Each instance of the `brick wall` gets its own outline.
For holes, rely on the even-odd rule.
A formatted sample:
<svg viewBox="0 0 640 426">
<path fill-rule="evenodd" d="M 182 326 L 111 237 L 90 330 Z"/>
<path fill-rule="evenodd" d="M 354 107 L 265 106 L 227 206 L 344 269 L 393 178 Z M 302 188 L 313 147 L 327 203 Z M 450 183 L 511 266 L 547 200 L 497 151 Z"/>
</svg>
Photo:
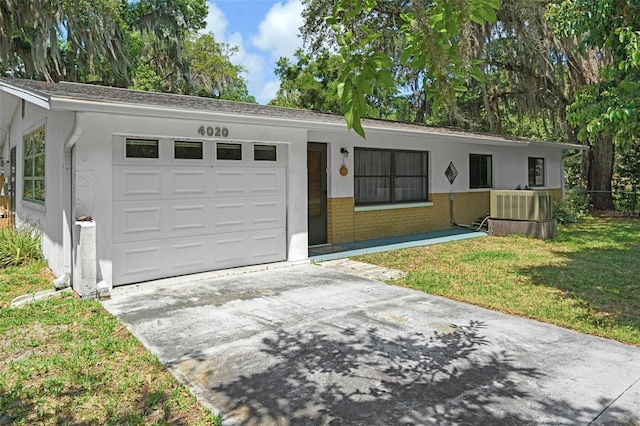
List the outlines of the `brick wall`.
<svg viewBox="0 0 640 426">
<path fill-rule="evenodd" d="M 330 243 L 335 243 L 431 231 L 450 228 L 450 208 L 449 193 L 446 194 L 432 194 L 432 206 L 363 211 L 355 211 L 353 197 L 328 199 L 328 239 Z M 484 192 L 456 193 L 454 201 L 454 215 L 457 223 L 464 224 L 471 224 L 489 212 L 490 202 L 489 191 Z"/>
<path fill-rule="evenodd" d="M 354 226 L 354 198 L 350 197 L 344 198 L 328 198 L 327 203 L 327 218 L 328 242 L 332 243 L 350 241 L 354 241 L 353 224 Z"/>
</svg>

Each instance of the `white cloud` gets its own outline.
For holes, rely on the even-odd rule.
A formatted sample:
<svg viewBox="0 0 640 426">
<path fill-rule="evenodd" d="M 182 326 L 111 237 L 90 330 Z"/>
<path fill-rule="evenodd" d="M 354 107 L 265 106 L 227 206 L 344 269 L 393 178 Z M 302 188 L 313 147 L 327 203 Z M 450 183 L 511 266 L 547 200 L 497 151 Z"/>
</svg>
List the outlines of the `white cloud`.
<svg viewBox="0 0 640 426">
<path fill-rule="evenodd" d="M 257 29 L 253 29 L 251 34 L 243 34 L 239 32 L 229 32 L 229 22 L 223 10 L 213 1 L 208 1 L 209 10 L 205 32 L 212 32 L 217 42 L 226 43 L 239 49 L 231 58 L 232 63 L 245 67 L 245 76 L 250 94 L 254 95 L 259 103 L 264 104 L 274 98 L 279 86 L 279 82 L 273 73 L 276 61 L 282 56 L 292 58 L 296 49 L 302 46 L 302 42 L 298 35 L 299 29 L 303 22 L 302 16 L 303 8 L 300 0 L 288 0 L 284 2 L 278 2 L 273 5 L 261 21 Z"/>
<path fill-rule="evenodd" d="M 280 80 L 271 80 L 273 81 L 268 81 L 264 83 L 262 89 L 255 95 L 257 99 L 264 99 L 268 102 L 276 97 L 277 92 L 280 86 Z"/>
<path fill-rule="evenodd" d="M 273 5 L 265 17 L 259 25 L 257 34 L 253 35 L 250 40 L 252 44 L 259 49 L 270 53 L 271 59 L 275 61 L 283 56 L 291 58 L 296 49 L 302 46 L 302 42 L 299 36 L 299 29 L 303 23 L 302 13 L 304 9 L 300 0 L 290 0 L 283 4 L 279 2 Z"/>
<path fill-rule="evenodd" d="M 224 42 L 227 36 L 226 31 L 227 31 L 228 21 L 222 10 L 218 8 L 216 4 L 212 2 L 208 2 L 208 15 L 206 19 L 207 25 L 205 29 L 206 34 L 210 32 L 214 34 L 216 41 L 220 42 Z"/>
</svg>

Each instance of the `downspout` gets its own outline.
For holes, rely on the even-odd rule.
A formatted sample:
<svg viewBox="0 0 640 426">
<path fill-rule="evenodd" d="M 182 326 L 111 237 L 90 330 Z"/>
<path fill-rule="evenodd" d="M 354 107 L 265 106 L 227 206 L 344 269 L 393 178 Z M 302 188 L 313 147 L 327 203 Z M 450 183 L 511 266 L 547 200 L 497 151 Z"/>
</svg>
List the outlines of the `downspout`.
<svg viewBox="0 0 640 426">
<path fill-rule="evenodd" d="M 75 111 L 74 124 L 65 142 L 64 148 L 63 165 L 63 239 L 64 273 L 54 281 L 54 286 L 58 289 L 69 287 L 72 273 L 73 245 L 72 231 L 73 233 L 73 171 L 72 158 L 73 148 L 83 131 L 84 121 L 84 113 Z"/>
</svg>

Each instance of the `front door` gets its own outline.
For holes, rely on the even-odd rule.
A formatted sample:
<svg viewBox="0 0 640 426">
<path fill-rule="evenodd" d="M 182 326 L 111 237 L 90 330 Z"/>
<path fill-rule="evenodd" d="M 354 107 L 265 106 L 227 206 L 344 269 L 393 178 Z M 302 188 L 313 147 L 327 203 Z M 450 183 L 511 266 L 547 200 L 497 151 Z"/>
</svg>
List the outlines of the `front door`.
<svg viewBox="0 0 640 426">
<path fill-rule="evenodd" d="M 327 145 L 320 143 L 309 143 L 307 153 L 308 183 L 308 231 L 309 245 L 313 245 L 322 244 L 327 242 L 327 175 L 326 171 L 327 167 Z"/>
</svg>

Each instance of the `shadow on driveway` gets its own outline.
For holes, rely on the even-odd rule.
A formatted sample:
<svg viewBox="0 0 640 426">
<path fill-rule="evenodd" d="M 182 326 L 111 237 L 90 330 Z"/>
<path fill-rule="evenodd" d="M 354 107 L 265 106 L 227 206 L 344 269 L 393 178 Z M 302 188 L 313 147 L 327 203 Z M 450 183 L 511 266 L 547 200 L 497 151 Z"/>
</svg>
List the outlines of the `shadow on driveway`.
<svg viewBox="0 0 640 426">
<path fill-rule="evenodd" d="M 161 360 L 207 404 L 225 415 L 225 424 L 267 425 L 405 425 L 426 424 L 449 425 L 479 424 L 502 425 L 533 424 L 573 425 L 584 424 L 636 424 L 640 419 L 640 349 L 491 311 L 308 265 L 289 268 L 170 287 L 147 284 L 117 292 L 104 305 L 119 317 Z"/>
</svg>

